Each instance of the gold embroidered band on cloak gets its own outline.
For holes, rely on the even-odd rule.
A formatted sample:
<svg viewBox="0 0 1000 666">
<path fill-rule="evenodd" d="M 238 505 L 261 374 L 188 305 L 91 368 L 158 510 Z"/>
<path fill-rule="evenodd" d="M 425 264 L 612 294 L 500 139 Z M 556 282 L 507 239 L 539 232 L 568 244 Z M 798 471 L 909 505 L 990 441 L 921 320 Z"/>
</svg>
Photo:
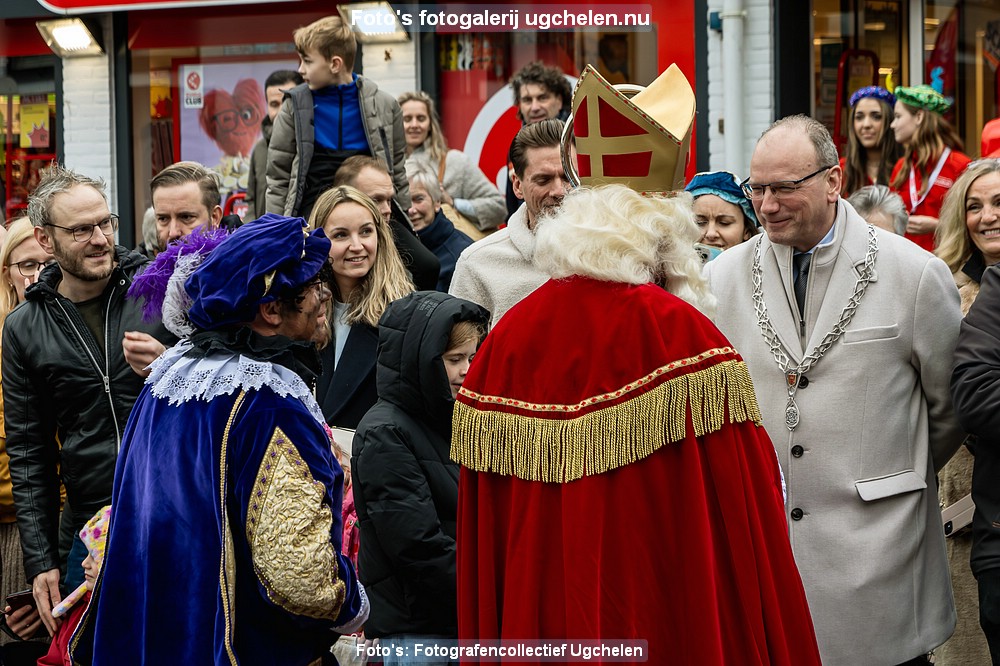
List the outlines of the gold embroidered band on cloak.
<svg viewBox="0 0 1000 666">
<path fill-rule="evenodd" d="M 222 601 L 225 623 L 224 643 L 230 666 L 238 666 L 238 661 L 233 647 L 235 628 L 235 592 L 236 582 L 235 551 L 232 537 L 231 524 L 227 507 L 228 449 L 231 430 L 234 422 L 245 400 L 245 391 L 241 391 L 235 401 L 226 423 L 220 448 L 219 469 L 219 509 L 223 523 L 222 527 L 223 535 L 222 552 L 220 556 L 220 570 L 219 589 Z"/>
<path fill-rule="evenodd" d="M 255 571 L 270 600 L 291 613 L 319 619 L 337 619 L 346 594 L 346 584 L 338 578 L 338 563 L 335 550 L 329 539 L 333 517 L 330 507 L 323 503 L 325 492 L 325 484 L 315 480 L 297 448 L 280 429 L 276 428 L 262 459 L 248 509 L 246 531 Z"/>
<path fill-rule="evenodd" d="M 730 347 L 714 350 L 664 366 L 616 391 L 596 396 L 571 405 L 538 404 L 476 394 L 463 388 L 454 410 L 451 459 L 473 470 L 515 476 L 524 480 L 561 483 L 596 475 L 646 458 L 666 444 L 683 440 L 688 434 L 689 415 L 695 437 L 719 430 L 724 424 L 751 421 L 760 426 L 762 420 L 749 371 L 742 360 L 732 358 L 658 382 L 671 372 L 717 355 L 736 355 Z M 635 394 L 619 402 L 612 402 L 630 394 Z M 474 407 L 463 399 L 475 401 Z"/>
</svg>

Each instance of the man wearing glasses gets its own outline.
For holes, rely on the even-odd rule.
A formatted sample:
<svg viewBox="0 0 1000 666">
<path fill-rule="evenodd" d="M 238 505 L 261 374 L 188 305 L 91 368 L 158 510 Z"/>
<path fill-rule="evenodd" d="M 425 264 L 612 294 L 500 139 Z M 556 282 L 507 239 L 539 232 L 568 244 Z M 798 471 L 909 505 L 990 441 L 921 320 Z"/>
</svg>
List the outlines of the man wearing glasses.
<svg viewBox="0 0 1000 666">
<path fill-rule="evenodd" d="M 144 381 L 127 364 L 122 342 L 127 332 L 143 334 L 168 343 L 175 339 L 158 324 L 143 324 L 140 305 L 124 297 L 133 276 L 147 261 L 145 257 L 113 243 L 119 217 L 109 211 L 102 182 L 55 165 L 46 171 L 30 200 L 28 211 L 37 241 L 59 264 L 44 271 L 37 282 L 26 290 L 25 303 L 6 318 L 3 340 L 3 382 L 7 445 L 25 567 L 42 620 L 51 634 L 57 626 L 50 609 L 61 599 L 60 584 L 71 591 L 82 582 L 82 561 L 88 552 L 76 536 L 67 561 L 59 554 L 60 478 L 67 489 L 71 515 L 65 517 L 75 534 L 95 511 L 110 502 L 115 462 L 125 424 Z"/>
<path fill-rule="evenodd" d="M 962 442 L 949 396 L 950 371 L 961 320 L 958 294 L 946 264 L 909 241 L 868 225 L 840 195 L 842 175 L 834 145 L 825 127 L 807 116 L 794 116 L 777 121 L 760 137 L 750 163 L 750 176 L 742 185 L 766 233 L 726 252 L 706 266 L 706 275 L 719 303 L 716 323 L 746 360 L 756 389 L 765 427 L 774 444 L 786 481 L 789 536 L 807 595 L 824 664 L 926 664 L 926 653 L 947 640 L 956 623 L 934 476 Z"/>
</svg>

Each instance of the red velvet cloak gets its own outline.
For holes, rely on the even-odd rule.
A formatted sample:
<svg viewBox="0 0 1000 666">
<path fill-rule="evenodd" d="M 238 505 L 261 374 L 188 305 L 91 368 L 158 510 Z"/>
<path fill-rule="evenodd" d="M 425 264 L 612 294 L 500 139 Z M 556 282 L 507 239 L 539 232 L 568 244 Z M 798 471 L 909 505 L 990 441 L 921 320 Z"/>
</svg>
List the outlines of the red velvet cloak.
<svg viewBox="0 0 1000 666">
<path fill-rule="evenodd" d="M 762 425 L 746 366 L 716 327 L 691 306 L 653 285 L 631 286 L 578 278 L 546 283 L 505 315 L 481 347 L 456 403 L 452 456 L 463 465 L 460 476 L 457 551 L 459 632 L 462 639 L 647 639 L 650 664 L 820 664 L 805 596 L 788 541 L 778 463 Z"/>
</svg>

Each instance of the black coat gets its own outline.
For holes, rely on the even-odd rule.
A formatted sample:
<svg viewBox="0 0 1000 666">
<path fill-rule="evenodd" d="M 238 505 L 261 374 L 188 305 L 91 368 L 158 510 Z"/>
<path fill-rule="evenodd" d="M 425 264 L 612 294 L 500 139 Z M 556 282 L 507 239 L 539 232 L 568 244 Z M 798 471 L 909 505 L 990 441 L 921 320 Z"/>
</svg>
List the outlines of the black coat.
<svg viewBox="0 0 1000 666">
<path fill-rule="evenodd" d="M 316 391 L 317 400 L 328 423 L 334 427 L 356 429 L 358 424 L 377 399 L 375 372 L 379 330 L 365 324 L 353 324 L 342 352 L 340 363 L 335 366 L 335 342 L 331 341 L 321 352 L 323 371 L 318 380 Z"/>
<path fill-rule="evenodd" d="M 974 456 L 972 493 L 976 508 L 973 519 L 973 545 L 971 559 L 972 571 L 977 577 L 983 572 L 1000 570 L 1000 448 L 1000 266 L 986 269 L 981 282 L 981 290 L 963 322 L 956 352 L 951 386 L 955 413 L 962 427 L 974 437 L 970 438 L 969 447 Z"/>
<path fill-rule="evenodd" d="M 456 229 L 451 220 L 446 217 L 443 211 L 439 210 L 431 224 L 417 232 L 422 243 L 436 255 L 440 262 L 440 275 L 435 289 L 442 292 L 448 292 L 458 258 L 464 250 L 473 243 L 472 239 L 460 230 Z"/>
<path fill-rule="evenodd" d="M 442 358 L 453 324 L 470 319 L 487 326 L 490 314 L 478 305 L 437 292 L 418 292 L 390 304 L 380 321 L 377 379 L 379 400 L 359 424 L 353 446 L 353 484 L 360 531 L 359 574 L 370 599 L 371 613 L 365 625 L 366 635 L 373 638 L 402 633 L 455 637 L 457 633 L 455 540 L 459 468 L 449 457 L 452 412 L 454 404 Z"/>
<path fill-rule="evenodd" d="M 71 522 L 76 531 L 100 508 L 110 502 L 117 454 L 130 411 L 144 383 L 125 361 L 121 342 L 126 331 L 144 331 L 168 346 L 177 340 L 157 321 L 149 325 L 141 320 L 141 303 L 125 298 L 133 277 L 149 260 L 141 254 L 116 247 L 117 264 L 101 297 L 106 306 L 105 346 L 100 346 L 74 305 L 56 290 L 63 276 L 57 265 L 45 270 L 37 283 L 26 290 L 26 302 L 13 310 L 3 325 L 3 387 L 7 442 L 14 497 L 27 578 L 58 566 L 59 479 L 63 479 L 74 516 Z"/>
</svg>

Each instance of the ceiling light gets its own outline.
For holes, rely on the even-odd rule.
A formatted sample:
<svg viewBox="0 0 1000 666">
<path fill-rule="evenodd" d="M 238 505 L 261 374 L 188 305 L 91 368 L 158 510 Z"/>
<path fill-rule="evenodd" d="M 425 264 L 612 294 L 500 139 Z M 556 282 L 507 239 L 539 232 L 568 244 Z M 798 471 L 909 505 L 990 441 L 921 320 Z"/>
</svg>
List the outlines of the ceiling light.
<svg viewBox="0 0 1000 666">
<path fill-rule="evenodd" d="M 382 43 L 407 41 L 410 37 L 403 27 L 397 14 L 389 2 L 380 1 L 378 2 L 361 2 L 346 4 L 339 4 L 337 8 L 342 20 L 353 28 L 359 43 Z"/>
<path fill-rule="evenodd" d="M 40 21 L 35 22 L 44 40 L 56 55 L 64 58 L 81 56 L 104 55 L 103 49 L 86 24 L 79 18 L 69 18 Z"/>
</svg>

